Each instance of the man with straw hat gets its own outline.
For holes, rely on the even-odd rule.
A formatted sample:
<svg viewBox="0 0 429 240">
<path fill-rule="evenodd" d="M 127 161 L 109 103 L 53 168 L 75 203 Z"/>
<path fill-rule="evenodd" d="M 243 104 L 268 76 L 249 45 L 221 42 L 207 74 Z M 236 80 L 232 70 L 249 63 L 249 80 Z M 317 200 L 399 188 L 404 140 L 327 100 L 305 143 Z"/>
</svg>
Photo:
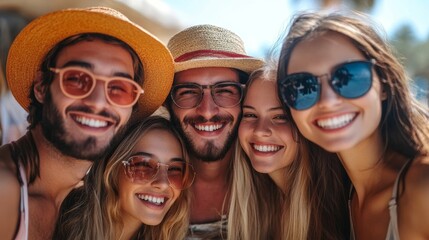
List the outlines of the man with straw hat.
<svg viewBox="0 0 429 240">
<path fill-rule="evenodd" d="M 174 71 L 173 60 L 167 48 L 157 39 L 145 30 L 127 19 L 124 15 L 110 8 L 96 7 L 92 8 L 60 10 L 40 17 L 33 21 L 22 30 L 13 43 L 9 52 L 6 70 L 8 83 L 14 96 L 24 109 L 29 112 L 28 120 L 30 124 L 28 134 L 11 144 L 0 147 L 0 236 L 5 239 L 50 239 L 61 203 L 71 190 L 80 185 L 85 174 L 94 162 L 101 158 L 106 150 L 115 146 L 121 134 L 130 122 L 149 116 L 163 103 L 171 87 Z"/>
<path fill-rule="evenodd" d="M 192 189 L 193 195 L 191 206 L 191 222 L 188 239 L 218 239 L 222 236 L 226 238 L 226 218 L 229 206 L 228 195 L 231 183 L 230 168 L 233 164 L 233 148 L 241 115 L 240 103 L 243 96 L 244 84 L 248 79 L 249 73 L 263 65 L 263 61 L 247 55 L 240 37 L 226 29 L 211 25 L 198 25 L 186 29 L 178 33 L 169 40 L 168 46 L 175 61 L 175 76 L 173 86 L 165 105 L 169 111 L 173 123 L 182 134 L 187 144 L 192 162 L 197 171 L 197 175 Z"/>
</svg>

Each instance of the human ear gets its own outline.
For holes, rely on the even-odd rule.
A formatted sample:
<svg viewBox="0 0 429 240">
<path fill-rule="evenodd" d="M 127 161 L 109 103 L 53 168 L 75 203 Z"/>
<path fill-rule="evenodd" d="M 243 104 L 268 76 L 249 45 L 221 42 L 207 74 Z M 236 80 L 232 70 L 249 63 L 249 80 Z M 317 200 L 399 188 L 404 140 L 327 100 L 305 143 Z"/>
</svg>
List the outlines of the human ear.
<svg viewBox="0 0 429 240">
<path fill-rule="evenodd" d="M 39 71 L 38 71 L 35 78 L 33 88 L 35 98 L 41 103 L 45 102 L 44 101 L 45 96 L 46 92 L 48 86 L 44 86 L 42 83 L 42 73 Z"/>
</svg>

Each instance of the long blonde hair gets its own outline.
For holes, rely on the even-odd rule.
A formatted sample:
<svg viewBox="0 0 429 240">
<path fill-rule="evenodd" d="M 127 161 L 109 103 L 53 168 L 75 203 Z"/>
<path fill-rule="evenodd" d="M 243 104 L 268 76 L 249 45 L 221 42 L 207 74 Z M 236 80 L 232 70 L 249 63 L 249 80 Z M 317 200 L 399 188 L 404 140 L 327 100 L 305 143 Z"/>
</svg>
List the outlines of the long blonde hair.
<svg viewBox="0 0 429 240">
<path fill-rule="evenodd" d="M 298 142 L 298 149 L 294 160 L 284 173 L 288 188 L 284 193 L 276 185 L 267 174 L 258 173 L 253 169 L 249 159 L 238 143 L 235 150 L 235 165 L 233 169 L 233 183 L 231 193 L 231 202 L 228 220 L 228 239 L 328 239 L 342 239 L 347 236 L 348 228 L 346 205 L 346 197 L 343 186 L 345 173 L 335 154 L 329 153 L 308 141 L 298 132 L 297 128 L 293 126 L 294 139 Z M 271 63 L 265 67 L 255 71 L 251 75 L 247 87 L 248 88 L 256 78 L 263 81 L 276 81 L 276 67 Z"/>
<path fill-rule="evenodd" d="M 183 142 L 179 135 L 172 127 L 169 121 L 162 117 L 149 117 L 131 128 L 117 148 L 106 160 L 96 163 L 85 178 L 85 186 L 77 192 L 73 192 L 68 196 L 68 200 L 63 204 L 60 217 L 57 223 L 54 238 L 59 239 L 114 239 L 122 233 L 123 225 L 119 203 L 118 182 L 118 175 L 122 168 L 122 161 L 126 159 L 131 155 L 136 142 L 149 131 L 155 129 L 159 129 L 166 130 L 174 135 L 180 142 L 182 146 L 182 152 L 187 162 L 189 161 Z M 182 190 L 180 195 L 159 225 L 155 226 L 142 225 L 133 238 L 134 239 L 148 239 L 157 240 L 182 239 L 185 237 L 189 220 L 189 203 L 190 199 L 188 190 Z"/>
</svg>

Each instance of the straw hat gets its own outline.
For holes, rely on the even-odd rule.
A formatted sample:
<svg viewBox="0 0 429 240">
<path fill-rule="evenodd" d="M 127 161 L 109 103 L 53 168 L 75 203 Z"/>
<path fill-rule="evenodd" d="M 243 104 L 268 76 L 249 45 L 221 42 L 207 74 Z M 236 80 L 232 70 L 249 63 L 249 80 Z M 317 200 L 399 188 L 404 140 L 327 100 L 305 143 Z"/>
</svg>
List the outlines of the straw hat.
<svg viewBox="0 0 429 240">
<path fill-rule="evenodd" d="M 99 33 L 115 37 L 128 44 L 137 54 L 143 64 L 144 74 L 142 87 L 144 91 L 138 102 L 138 112 L 134 119 L 148 116 L 161 106 L 168 95 L 172 85 L 174 76 L 174 66 L 172 57 L 167 48 L 155 36 L 131 21 L 121 13 L 113 9 L 105 7 L 87 8 L 65 9 L 44 15 L 36 19 L 27 25 L 15 39 L 10 48 L 6 69 L 8 83 L 13 94 L 22 107 L 28 111 L 29 103 L 29 90 L 46 55 L 56 44 L 68 37 L 83 33 Z"/>
<path fill-rule="evenodd" d="M 189 69 L 207 67 L 225 67 L 238 69 L 248 73 L 250 73 L 263 65 L 263 61 L 259 59 L 248 56 L 244 48 L 244 44 L 240 37 L 234 33 L 226 29 L 211 25 L 198 25 L 186 29 L 178 33 L 171 38 L 168 43 L 168 47 L 175 61 L 175 72 L 178 72 Z"/>
</svg>

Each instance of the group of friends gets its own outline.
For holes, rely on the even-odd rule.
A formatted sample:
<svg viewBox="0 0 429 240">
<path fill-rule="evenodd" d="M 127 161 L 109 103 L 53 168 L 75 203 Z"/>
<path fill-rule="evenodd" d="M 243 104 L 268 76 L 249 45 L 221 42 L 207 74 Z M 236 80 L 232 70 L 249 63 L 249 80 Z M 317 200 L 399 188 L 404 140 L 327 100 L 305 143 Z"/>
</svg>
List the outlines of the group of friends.
<svg viewBox="0 0 429 240">
<path fill-rule="evenodd" d="M 150 33 L 116 10 L 104 7 L 58 10 L 35 19 L 22 30 L 11 45 L 6 66 L 6 76 L 11 92 L 28 114 L 29 129 L 22 138 L 0 147 L 0 236 L 4 239 L 297 239 L 429 239 L 429 110 L 415 100 L 410 91 L 410 79 L 387 42 L 366 15 L 355 12 L 307 12 L 294 15 L 282 41 L 279 56 L 265 61 L 248 55 L 239 36 L 229 30 L 211 25 L 199 25 L 187 28 L 173 36 L 166 46 Z"/>
</svg>

